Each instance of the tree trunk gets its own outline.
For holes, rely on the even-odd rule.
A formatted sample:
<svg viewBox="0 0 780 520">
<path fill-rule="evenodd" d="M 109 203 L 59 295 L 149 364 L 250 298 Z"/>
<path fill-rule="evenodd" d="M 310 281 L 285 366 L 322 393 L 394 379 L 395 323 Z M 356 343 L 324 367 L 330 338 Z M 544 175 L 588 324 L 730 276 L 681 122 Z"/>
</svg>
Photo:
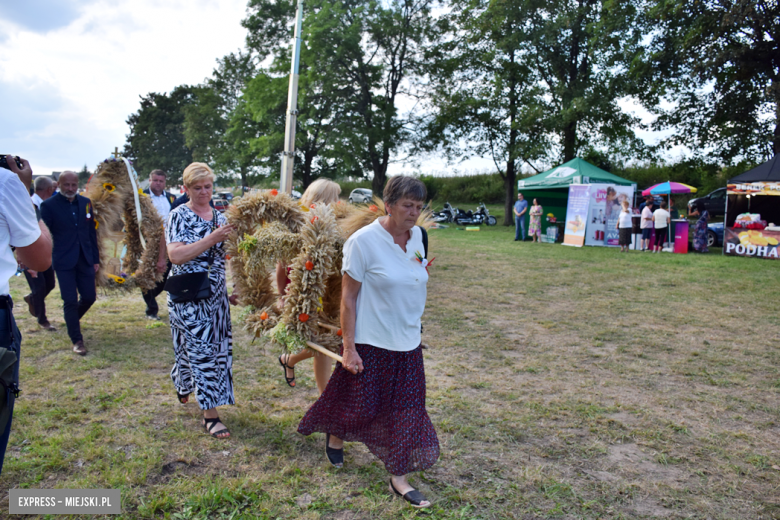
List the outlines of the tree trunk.
<svg viewBox="0 0 780 520">
<path fill-rule="evenodd" d="M 374 170 L 374 176 L 372 182 L 372 186 L 373 194 L 381 198 L 383 193 L 384 187 L 386 180 L 386 171 L 383 169 L 378 172 Z"/>
<path fill-rule="evenodd" d="M 514 213 L 513 209 L 514 203 L 516 182 L 515 161 L 513 160 L 507 160 L 507 170 L 504 176 L 505 200 L 505 213 L 504 226 L 510 226 L 514 225 Z"/>
<path fill-rule="evenodd" d="M 249 186 L 248 185 L 248 178 L 247 180 L 248 169 L 246 166 L 242 165 L 240 169 L 241 181 L 242 189 L 242 193 L 244 192 L 244 188 Z"/>
<path fill-rule="evenodd" d="M 576 121 L 572 121 L 564 127 L 563 136 L 563 147 L 564 155 L 563 162 L 567 162 L 575 158 L 576 142 L 576 135 L 577 137 L 576 129 L 577 125 Z"/>
<path fill-rule="evenodd" d="M 305 191 L 311 183 L 312 181 L 311 177 L 312 165 L 314 157 L 316 154 L 316 152 L 311 150 L 306 150 L 304 153 L 304 160 L 301 169 L 302 185 L 302 189 Z"/>
</svg>

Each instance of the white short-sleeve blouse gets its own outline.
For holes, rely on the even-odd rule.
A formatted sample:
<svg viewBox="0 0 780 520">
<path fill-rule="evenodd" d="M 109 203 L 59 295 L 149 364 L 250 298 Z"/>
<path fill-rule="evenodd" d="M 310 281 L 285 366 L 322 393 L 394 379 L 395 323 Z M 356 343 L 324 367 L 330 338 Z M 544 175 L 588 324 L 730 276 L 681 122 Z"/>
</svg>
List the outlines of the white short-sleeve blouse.
<svg viewBox="0 0 780 520">
<path fill-rule="evenodd" d="M 418 347 L 421 341 L 421 318 L 424 311 L 427 294 L 428 273 L 416 258 L 415 253 L 425 256 L 420 227 L 414 226 L 405 253 L 393 240 L 392 236 L 385 230 L 378 220 L 354 233 L 346 242 L 343 249 L 343 262 L 341 271 L 362 284 L 357 297 L 355 343 L 367 344 L 392 351 L 411 351 Z"/>
</svg>

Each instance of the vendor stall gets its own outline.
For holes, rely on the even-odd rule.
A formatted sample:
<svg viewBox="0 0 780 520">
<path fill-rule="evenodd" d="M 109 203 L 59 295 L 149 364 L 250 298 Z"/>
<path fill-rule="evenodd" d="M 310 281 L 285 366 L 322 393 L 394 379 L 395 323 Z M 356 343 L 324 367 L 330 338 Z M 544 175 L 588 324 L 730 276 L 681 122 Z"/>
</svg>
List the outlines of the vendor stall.
<svg viewBox="0 0 780 520">
<path fill-rule="evenodd" d="M 617 245 L 617 236 L 608 233 L 611 218 L 616 219 L 619 212 L 619 202 L 624 196 L 631 202 L 636 185 L 631 181 L 609 173 L 579 158 L 567 162 L 538 175 L 518 181 L 518 190 L 530 204 L 535 197 L 543 208 L 545 216 L 554 214 L 554 219 L 542 218 L 542 234 L 546 236 L 548 227 L 553 226 L 559 227 L 557 238 L 561 240 L 562 222 L 569 220 L 567 216 L 570 193 L 569 187 L 573 185 L 585 185 L 588 189 L 579 189 L 576 193 L 588 199 L 580 216 L 580 224 L 574 225 L 567 224 L 566 234 L 570 233 L 573 226 L 577 229 L 577 239 L 563 242 L 572 245 L 581 245 L 585 243 L 585 230 L 587 221 L 588 233 L 588 245 Z"/>
<path fill-rule="evenodd" d="M 686 254 L 688 250 L 688 221 L 685 219 L 672 219 L 667 229 L 667 237 L 663 240 L 668 243 L 671 251 L 680 254 Z M 687 194 L 696 193 L 697 189 L 691 186 L 682 183 L 667 181 L 650 187 L 642 192 L 643 196 L 653 195 L 654 196 L 667 196 L 667 208 L 671 208 L 671 194 Z M 654 234 L 653 239 L 653 245 L 661 238 Z"/>
<path fill-rule="evenodd" d="M 777 246 L 780 242 L 780 155 L 776 155 L 773 159 L 728 181 L 727 192 L 726 216 L 724 224 L 724 254 L 735 256 L 746 256 L 775 259 L 780 259 L 780 250 Z"/>
</svg>

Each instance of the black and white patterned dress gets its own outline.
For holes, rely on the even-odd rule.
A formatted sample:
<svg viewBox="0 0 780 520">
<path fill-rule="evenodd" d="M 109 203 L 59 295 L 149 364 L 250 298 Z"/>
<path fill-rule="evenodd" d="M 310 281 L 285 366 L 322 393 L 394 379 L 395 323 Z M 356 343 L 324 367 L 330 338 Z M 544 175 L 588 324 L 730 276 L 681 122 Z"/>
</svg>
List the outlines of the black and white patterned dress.
<svg viewBox="0 0 780 520">
<path fill-rule="evenodd" d="M 171 377 L 178 393 L 187 394 L 197 389 L 197 399 L 199 407 L 204 410 L 235 403 L 232 376 L 232 330 L 225 272 L 225 252 L 223 243 L 218 243 L 215 248 L 214 259 L 210 274 L 212 297 L 197 302 L 173 303 L 168 295 L 168 305 L 173 341 L 175 360 L 171 373 Z M 180 205 L 169 214 L 166 235 L 167 242 L 191 244 L 208 236 L 212 230 L 212 222 L 204 220 L 186 205 Z M 208 270 L 208 249 L 196 258 L 182 265 L 173 265 L 170 276 Z M 227 219 L 216 211 L 218 226 L 227 224 Z"/>
</svg>

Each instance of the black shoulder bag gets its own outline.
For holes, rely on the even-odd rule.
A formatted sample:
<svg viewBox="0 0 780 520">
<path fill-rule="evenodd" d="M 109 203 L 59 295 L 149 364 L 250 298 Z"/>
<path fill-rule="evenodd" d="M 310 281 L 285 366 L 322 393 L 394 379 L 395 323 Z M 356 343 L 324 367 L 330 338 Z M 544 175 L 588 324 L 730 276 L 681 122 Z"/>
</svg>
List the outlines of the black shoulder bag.
<svg viewBox="0 0 780 520">
<path fill-rule="evenodd" d="M 424 256 L 427 260 L 428 252 L 428 236 L 427 231 L 424 227 L 420 226 L 417 226 L 420 228 L 422 235 L 422 240 L 424 247 Z"/>
<path fill-rule="evenodd" d="M 167 281 L 164 288 L 169 294 L 173 303 L 183 303 L 200 301 L 209 298 L 212 294 L 211 290 L 210 271 L 214 258 L 216 244 L 209 249 L 208 264 L 208 271 L 204 272 L 187 273 L 168 277 Z M 216 228 L 216 211 L 213 210 L 212 231 Z"/>
</svg>

